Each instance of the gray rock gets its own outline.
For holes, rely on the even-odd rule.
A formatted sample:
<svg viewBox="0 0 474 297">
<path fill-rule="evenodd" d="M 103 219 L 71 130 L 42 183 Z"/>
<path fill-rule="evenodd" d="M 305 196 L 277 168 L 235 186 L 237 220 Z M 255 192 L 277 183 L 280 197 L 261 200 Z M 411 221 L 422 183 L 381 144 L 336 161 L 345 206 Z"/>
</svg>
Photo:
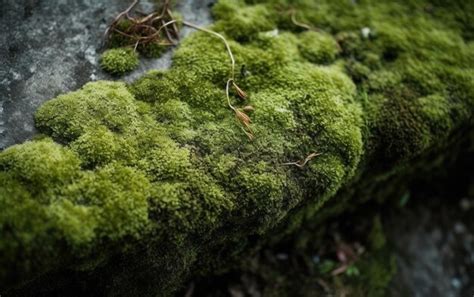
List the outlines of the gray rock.
<svg viewBox="0 0 474 297">
<path fill-rule="evenodd" d="M 116 0 L 54 0 L 50 1 L 30 0 L 0 0 L 0 72 L 0 150 L 31 138 L 36 133 L 33 117 L 35 110 L 44 102 L 62 93 L 78 89 L 87 82 L 102 79 L 114 79 L 102 71 L 98 65 L 100 54 L 103 49 L 103 34 L 109 22 L 121 11 L 129 5 L 132 1 Z M 211 22 L 210 7 L 215 0 L 182 0 L 176 9 L 185 19 L 200 25 L 206 25 Z M 172 49 L 158 59 L 142 59 L 138 69 L 123 79 L 130 82 L 151 69 L 163 69 L 171 66 Z M 140 10 L 149 12 L 153 6 L 153 0 L 142 0 Z M 187 28 L 181 32 L 183 37 L 192 31 Z"/>
</svg>

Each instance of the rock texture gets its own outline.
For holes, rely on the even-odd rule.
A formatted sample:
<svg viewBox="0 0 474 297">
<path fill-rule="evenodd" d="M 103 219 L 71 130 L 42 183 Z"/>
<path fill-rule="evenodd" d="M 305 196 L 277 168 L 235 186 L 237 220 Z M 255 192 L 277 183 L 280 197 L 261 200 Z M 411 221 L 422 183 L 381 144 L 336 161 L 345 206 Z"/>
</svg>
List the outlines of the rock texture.
<svg viewBox="0 0 474 297">
<path fill-rule="evenodd" d="M 29 0 L 1 0 L 0 5 L 0 27 L 3 31 L 0 35 L 0 150 L 30 138 L 36 133 L 33 118 L 34 111 L 44 102 L 62 93 L 78 89 L 87 82 L 102 79 L 113 79 L 101 70 L 98 64 L 100 55 L 103 50 L 103 34 L 109 22 L 121 11 L 129 5 L 129 1 L 119 0 L 105 0 L 101 1 L 89 0 L 63 0 L 51 1 Z M 200 25 L 205 25 L 211 22 L 210 10 L 213 0 L 197 1 L 187 0 L 180 2 L 177 9 L 184 17 Z M 139 68 L 124 79 L 131 81 L 150 69 L 164 69 L 170 67 L 172 52 L 171 50 L 158 59 L 142 59 Z M 141 1 L 141 9 L 146 12 L 153 8 L 153 0 Z M 183 37 L 193 30 L 186 29 L 181 32 Z"/>
</svg>

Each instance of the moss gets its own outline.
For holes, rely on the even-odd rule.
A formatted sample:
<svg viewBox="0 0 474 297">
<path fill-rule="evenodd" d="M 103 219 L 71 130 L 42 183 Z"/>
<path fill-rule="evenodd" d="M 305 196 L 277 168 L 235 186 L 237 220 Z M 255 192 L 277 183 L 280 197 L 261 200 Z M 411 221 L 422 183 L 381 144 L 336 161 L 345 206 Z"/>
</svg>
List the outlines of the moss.
<svg viewBox="0 0 474 297">
<path fill-rule="evenodd" d="M 55 191 L 73 181 L 78 173 L 80 162 L 77 155 L 49 139 L 46 139 L 38 141 L 11 147 L 4 151 L 0 156 L 0 169 L 19 181 L 25 186 L 30 189 L 31 193 L 36 196 L 38 200 L 46 203 L 51 202 L 54 198 Z"/>
<path fill-rule="evenodd" d="M 129 72 L 133 70 L 137 67 L 139 62 L 137 53 L 133 49 L 129 48 L 115 48 L 107 50 L 102 54 L 100 64 L 102 69 L 105 71 L 115 75 L 121 75 L 125 73 Z"/>
<path fill-rule="evenodd" d="M 189 150 L 179 148 L 172 142 L 164 143 L 151 151 L 147 153 L 147 157 L 141 160 L 138 167 L 145 172 L 151 177 L 156 180 L 169 179 L 173 179 L 183 177 L 182 175 L 187 173 L 189 168 L 191 167 Z"/>
<path fill-rule="evenodd" d="M 75 140 L 87 130 L 92 130 L 102 126 L 107 128 L 112 131 L 123 132 L 130 127 L 130 123 L 135 123 L 139 121 L 138 109 L 133 96 L 127 90 L 123 83 L 108 82 L 103 82 L 87 83 L 81 90 L 67 94 L 61 95 L 41 106 L 35 116 L 37 127 L 45 133 L 61 141 L 68 141 Z"/>
<path fill-rule="evenodd" d="M 273 17 L 274 13 L 263 4 L 249 5 L 245 5 L 245 1 L 241 0 L 237 1 L 232 1 L 224 0 L 218 2 L 213 9 L 214 16 L 219 20 L 216 25 L 217 30 L 223 29 L 227 35 L 238 41 L 248 41 L 255 37 L 257 33 L 276 29 L 275 18 Z"/>
<path fill-rule="evenodd" d="M 171 90 L 177 89 L 173 85 L 167 81 L 166 77 L 166 73 L 161 71 L 153 70 L 144 75 L 135 81 L 129 86 L 128 85 L 129 90 L 134 96 L 137 100 L 146 101 L 144 102 L 165 101 L 171 99 L 172 94 L 168 88 L 174 87 Z"/>
<path fill-rule="evenodd" d="M 146 233 L 148 222 L 148 205 L 147 200 L 150 194 L 150 186 L 149 182 L 144 175 L 133 169 L 116 164 L 111 164 L 93 173 L 87 172 L 78 180 L 73 184 L 64 189 L 63 195 L 76 204 L 82 205 L 93 208 L 94 220 L 98 221 L 94 231 L 97 236 L 114 240 L 127 236 L 139 237 L 142 234 Z M 68 220 L 75 220 L 74 215 L 82 215 L 76 212 L 74 213 L 69 213 Z"/>
<path fill-rule="evenodd" d="M 421 105 L 420 110 L 421 116 L 429 123 L 430 129 L 432 134 L 442 138 L 444 136 L 446 136 L 447 131 L 451 131 L 453 128 L 453 122 L 449 114 L 449 102 L 447 102 L 448 99 L 444 96 L 440 94 L 434 94 L 424 97 L 418 98 L 418 103 Z"/>
<path fill-rule="evenodd" d="M 358 264 L 359 270 L 362 277 L 357 280 L 358 283 L 353 287 L 353 292 L 354 296 L 366 296 L 373 297 L 386 296 L 387 287 L 388 287 L 396 271 L 396 260 L 394 256 L 387 253 L 387 251 L 379 251 L 378 253 L 374 253 L 371 259 L 366 259 Z"/>
<path fill-rule="evenodd" d="M 110 130 L 103 126 L 98 126 L 97 128 L 93 128 L 81 135 L 78 139 L 71 143 L 71 147 L 73 151 L 77 152 L 79 156 L 81 156 L 83 165 L 86 167 L 92 167 L 105 165 L 115 159 L 120 149 L 119 144 L 113 133 Z"/>
<path fill-rule="evenodd" d="M 168 47 L 154 43 L 149 43 L 151 44 L 139 46 L 137 50 L 145 57 L 150 58 L 159 58 L 163 53 L 167 51 Z"/>
<path fill-rule="evenodd" d="M 136 293 L 133 283 L 146 283 L 150 292 L 157 292 L 157 286 L 173 290 L 191 270 L 209 270 L 254 245 L 256 240 L 278 226 L 285 234 L 333 213 L 354 207 L 389 176 L 402 172 L 405 165 L 436 147 L 443 147 L 458 128 L 469 124 L 474 109 L 473 46 L 465 42 L 464 25 L 454 21 L 444 24 L 413 1 L 375 3 L 342 1 L 264 1 L 220 0 L 213 9 L 216 23 L 210 28 L 226 36 L 236 59 L 236 82 L 250 94 L 245 102 L 231 90 L 231 103 L 240 107 L 251 105 L 255 110 L 250 113 L 255 139 L 250 142 L 226 102 L 225 84 L 230 72 L 230 61 L 222 40 L 201 31 L 184 40 L 176 51 L 171 70 L 150 72 L 130 84 L 102 81 L 87 84 L 79 90 L 56 97 L 40 107 L 35 116 L 37 128 L 47 137 L 9 148 L 0 154 L 0 203 L 12 209 L 0 219 L 7 240 L 0 240 L 1 266 L 14 271 L 11 283 L 16 284 L 33 276 L 51 273 L 59 266 L 51 251 L 58 250 L 70 269 L 103 277 L 115 284 L 107 294 Z M 303 32 L 292 23 L 287 11 L 295 8 L 299 20 L 310 23 L 323 32 Z M 367 174 L 374 183 L 359 199 L 352 196 L 361 187 L 357 182 Z M 130 279 L 128 269 L 115 267 L 111 254 L 127 262 L 123 265 L 141 273 Z M 314 152 L 321 153 L 301 168 L 287 163 L 301 161 Z M 369 275 L 383 266 L 369 264 L 359 272 Z M 32 256 L 45 260 L 33 268 Z M 360 32 L 366 26 L 371 32 L 367 38 Z M 388 276 L 379 281 L 382 287 Z"/>
<path fill-rule="evenodd" d="M 84 205 L 77 205 L 70 201 L 69 200 L 61 199 L 51 205 L 48 209 L 48 213 L 55 222 L 57 229 L 61 232 L 72 247 L 76 248 L 79 253 L 81 253 L 81 248 L 90 245 L 93 241 L 96 235 L 95 233 L 99 223 L 96 217 L 97 208 Z"/>
<path fill-rule="evenodd" d="M 304 58 L 313 63 L 320 64 L 326 64 L 330 63 L 334 61 L 339 51 L 338 45 L 332 36 L 312 31 L 307 31 L 300 34 L 298 47 L 301 54 Z"/>
<path fill-rule="evenodd" d="M 373 224 L 368 238 L 371 250 L 379 250 L 386 246 L 386 240 L 380 216 L 375 216 L 373 220 Z"/>
<path fill-rule="evenodd" d="M 235 178 L 236 185 L 240 190 L 239 196 L 240 206 L 242 210 L 242 214 L 240 214 L 242 220 L 257 220 L 262 222 L 257 225 L 263 225 L 263 230 L 265 230 L 285 214 L 285 210 L 283 206 L 285 197 L 284 198 L 283 189 L 286 177 L 282 172 L 276 172 L 266 162 L 259 162 L 250 168 L 245 167 L 239 171 Z"/>
<path fill-rule="evenodd" d="M 379 216 L 375 216 L 373 222 L 371 230 L 368 237 L 370 256 L 364 256 L 360 262 L 356 264 L 360 272 L 360 273 L 353 284 L 354 296 L 371 296 L 375 297 L 380 296 L 385 296 L 387 293 L 387 289 L 397 269 L 395 256 L 391 252 L 390 248 L 387 244 L 381 220 Z"/>
<path fill-rule="evenodd" d="M 2 256 L 0 262 L 3 268 L 0 271 L 0 277 L 6 281 L 15 281 L 20 277 L 31 277 L 35 269 L 35 254 L 41 251 L 42 257 L 52 259 L 46 256 L 52 253 L 50 244 L 51 236 L 48 221 L 48 214 L 41 202 L 36 199 L 33 199 L 27 187 L 10 174 L 1 171 L 0 176 L 1 187 L 0 188 L 0 205 L 2 209 L 2 214 L 0 217 L 0 230 L 2 234 L 2 239 L 0 242 L 0 248 L 2 251 Z M 27 258 L 22 261 L 11 261 L 20 258 Z M 36 261 L 36 265 L 40 265 L 41 261 Z M 42 263 L 50 267 L 51 263 Z"/>
<path fill-rule="evenodd" d="M 119 34 L 111 33 L 107 41 L 107 44 L 109 48 L 117 48 L 130 46 L 132 45 L 129 39 L 125 36 L 121 34 Z M 127 32 L 129 30 L 132 25 L 132 21 L 127 19 L 121 19 L 117 24 L 117 29 L 123 32 Z"/>
</svg>

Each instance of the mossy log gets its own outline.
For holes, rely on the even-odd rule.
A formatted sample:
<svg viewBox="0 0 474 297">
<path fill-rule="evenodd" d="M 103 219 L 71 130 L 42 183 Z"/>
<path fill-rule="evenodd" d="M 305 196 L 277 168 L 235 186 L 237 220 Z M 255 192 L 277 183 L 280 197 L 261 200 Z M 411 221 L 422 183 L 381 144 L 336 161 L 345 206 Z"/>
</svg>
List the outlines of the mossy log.
<svg viewBox="0 0 474 297">
<path fill-rule="evenodd" d="M 13 295 L 50 296 L 51 292 L 81 292 L 89 296 L 169 296 L 190 275 L 224 269 L 230 260 L 269 237 L 297 231 L 300 226 L 340 212 L 357 205 L 360 196 L 367 197 L 384 187 L 385 177 L 413 172 L 412 162 L 436 151 L 441 155 L 453 153 L 449 145 L 454 136 L 465 130 L 464 138 L 472 136 L 472 119 L 474 112 L 474 48 L 472 24 L 474 6 L 471 1 L 401 1 L 265 1 L 221 0 L 212 8 L 216 21 L 212 29 L 225 35 L 234 53 L 239 71 L 235 79 L 251 95 L 246 103 L 235 94 L 231 99 L 235 105 L 253 105 L 254 111 L 250 114 L 255 140 L 249 140 L 227 105 L 224 88 L 229 72 L 228 56 L 223 43 L 212 36 L 199 31 L 183 41 L 174 55 L 172 68 L 166 71 L 152 71 L 131 84 L 103 81 L 89 83 L 79 90 L 59 96 L 45 103 L 36 113 L 36 124 L 42 135 L 34 140 L 13 146 L 0 153 L 0 287 Z M 286 164 L 300 160 L 315 152 L 320 153 L 301 168 Z M 318 29 L 309 31 L 292 21 L 292 16 Z"/>
</svg>

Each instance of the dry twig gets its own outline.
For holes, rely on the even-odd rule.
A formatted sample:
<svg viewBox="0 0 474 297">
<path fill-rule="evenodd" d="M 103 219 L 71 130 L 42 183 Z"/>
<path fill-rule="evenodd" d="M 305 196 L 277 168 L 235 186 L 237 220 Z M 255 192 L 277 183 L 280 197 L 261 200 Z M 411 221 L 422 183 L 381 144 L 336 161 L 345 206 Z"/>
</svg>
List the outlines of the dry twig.
<svg viewBox="0 0 474 297">
<path fill-rule="evenodd" d="M 160 14 L 157 11 L 149 14 L 140 13 L 141 17 L 135 17 L 131 16 L 131 12 L 140 0 L 134 0 L 132 4 L 124 11 L 119 14 L 107 29 L 105 33 L 106 37 L 110 40 L 111 34 L 115 33 L 130 39 L 131 43 L 136 51 L 139 45 L 147 46 L 149 44 L 154 43 L 160 46 L 165 46 L 176 45 L 179 38 L 179 31 L 177 25 L 179 21 L 174 18 L 169 7 L 170 5 L 169 0 L 164 0 Z M 244 100 L 248 97 L 247 93 L 238 86 L 235 81 L 235 60 L 229 44 L 225 37 L 218 33 L 183 20 L 181 24 L 215 36 L 222 40 L 226 48 L 231 64 L 230 74 L 226 86 L 226 94 L 229 106 L 234 112 L 237 119 L 242 125 L 242 129 L 249 138 L 253 139 L 254 135 L 250 126 L 251 122 L 250 117 L 245 113 L 253 110 L 253 106 L 247 106 L 241 109 L 233 106 L 230 99 L 230 85 L 240 98 Z M 131 21 L 131 25 L 124 30 L 119 28 L 119 23 L 123 20 Z"/>
<path fill-rule="evenodd" d="M 307 163 L 316 157 L 322 154 L 314 152 L 309 155 L 303 160 L 298 161 L 294 162 L 283 163 L 282 165 L 292 165 L 296 166 L 300 168 L 304 168 Z"/>
<path fill-rule="evenodd" d="M 113 22 L 109 26 L 105 32 L 106 38 L 110 41 L 113 34 L 118 34 L 130 40 L 130 45 L 133 45 L 136 50 L 139 45 L 143 45 L 145 46 L 152 43 L 162 46 L 176 45 L 179 38 L 179 28 L 176 26 L 177 20 L 175 20 L 169 8 L 169 0 L 165 0 L 163 4 L 160 12 L 154 12 L 149 14 L 139 13 L 142 16 L 132 16 L 132 10 L 136 7 L 140 0 L 134 0 L 132 4 L 125 10 L 117 15 Z M 127 21 L 131 23 L 125 28 L 120 28 L 119 24 L 123 21 Z"/>
<path fill-rule="evenodd" d="M 296 11 L 294 10 L 292 10 L 290 11 L 291 15 L 291 20 L 293 24 L 299 27 L 312 31 L 321 31 L 321 30 L 317 28 L 302 22 L 298 21 L 296 18 Z"/>
</svg>

